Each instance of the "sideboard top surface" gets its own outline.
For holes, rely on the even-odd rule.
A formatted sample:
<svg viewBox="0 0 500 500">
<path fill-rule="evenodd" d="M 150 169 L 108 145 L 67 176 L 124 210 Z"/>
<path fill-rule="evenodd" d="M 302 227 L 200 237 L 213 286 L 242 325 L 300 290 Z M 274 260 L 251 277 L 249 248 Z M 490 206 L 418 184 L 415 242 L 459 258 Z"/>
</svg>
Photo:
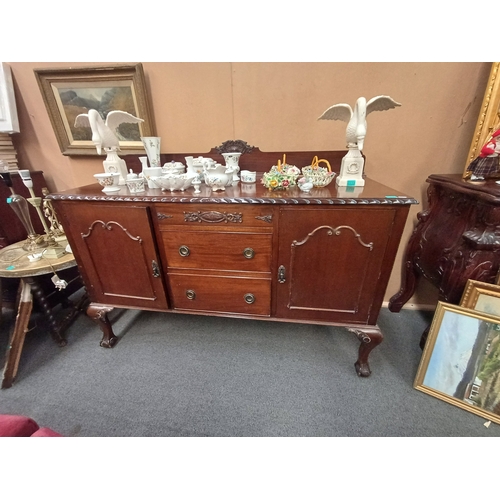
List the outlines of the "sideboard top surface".
<svg viewBox="0 0 500 500">
<path fill-rule="evenodd" d="M 296 186 L 292 187 L 287 190 L 269 191 L 260 183 L 261 173 L 254 184 L 244 184 L 239 182 L 235 185 L 227 187 L 225 191 L 212 191 L 206 184 L 201 184 L 199 193 L 195 193 L 192 187 L 184 191 L 163 191 L 159 189 L 148 189 L 143 193 L 131 194 L 126 186 L 122 186 L 120 191 L 108 194 L 102 192 L 101 186 L 97 183 L 51 194 L 46 197 L 55 200 L 86 201 L 92 200 L 97 201 L 174 203 L 266 204 L 287 205 L 397 205 L 406 205 L 419 204 L 416 200 L 370 179 L 365 178 L 365 187 L 340 187 L 335 184 L 335 179 L 328 187 L 314 188 L 308 193 L 303 192 Z"/>
</svg>

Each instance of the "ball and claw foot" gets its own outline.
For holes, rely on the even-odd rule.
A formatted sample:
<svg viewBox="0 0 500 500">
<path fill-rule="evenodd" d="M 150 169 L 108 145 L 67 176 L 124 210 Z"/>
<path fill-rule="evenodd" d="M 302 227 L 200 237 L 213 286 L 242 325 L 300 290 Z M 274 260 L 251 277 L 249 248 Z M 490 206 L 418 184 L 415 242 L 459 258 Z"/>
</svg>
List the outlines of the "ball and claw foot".
<svg viewBox="0 0 500 500">
<path fill-rule="evenodd" d="M 113 335 L 112 337 L 108 339 L 103 337 L 103 338 L 100 342 L 100 346 L 106 348 L 111 348 L 115 346 L 118 341 L 118 337 L 117 337 Z"/>
<path fill-rule="evenodd" d="M 358 360 L 354 365 L 358 376 L 363 377 L 369 377 L 371 374 L 371 370 L 368 363 L 360 363 Z"/>
<path fill-rule="evenodd" d="M 368 361 L 368 356 L 373 349 L 383 341 L 383 334 L 377 326 L 368 326 L 366 327 L 348 328 L 349 331 L 355 334 L 361 343 L 359 348 L 358 359 L 355 363 L 355 369 L 359 377 L 369 377 L 371 374 L 371 370 Z"/>
<path fill-rule="evenodd" d="M 114 335 L 111 324 L 106 314 L 113 310 L 113 307 L 92 303 L 87 310 L 87 315 L 98 324 L 103 334 L 102 340 L 100 342 L 100 346 L 106 348 L 111 348 L 115 346 L 118 341 L 118 337 Z"/>
</svg>

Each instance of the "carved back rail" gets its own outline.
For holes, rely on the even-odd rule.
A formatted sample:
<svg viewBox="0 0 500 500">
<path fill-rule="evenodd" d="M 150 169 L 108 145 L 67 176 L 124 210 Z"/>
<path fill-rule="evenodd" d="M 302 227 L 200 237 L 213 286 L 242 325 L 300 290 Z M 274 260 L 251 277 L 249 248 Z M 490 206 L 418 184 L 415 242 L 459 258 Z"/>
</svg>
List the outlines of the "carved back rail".
<svg viewBox="0 0 500 500">
<path fill-rule="evenodd" d="M 343 150 L 337 151 L 292 151 L 266 152 L 262 151 L 257 147 L 249 146 L 246 142 L 239 140 L 234 141 L 226 141 L 221 145 L 213 148 L 208 152 L 192 153 L 162 153 L 160 156 L 162 165 L 171 161 L 186 163 L 185 156 L 192 156 L 195 158 L 201 156 L 213 159 L 220 163 L 225 164 L 222 152 L 242 152 L 239 162 L 240 169 L 245 169 L 260 172 L 268 172 L 272 166 L 277 164 L 278 160 L 283 161 L 283 154 L 286 154 L 286 163 L 296 166 L 300 168 L 311 164 L 315 155 L 320 159 L 324 159 L 328 160 L 333 171 L 339 173 L 342 159 L 347 152 Z M 132 168 L 134 172 L 139 172 L 143 169 L 138 156 L 146 156 L 146 152 L 144 155 L 122 155 L 126 162 L 129 169 Z"/>
</svg>

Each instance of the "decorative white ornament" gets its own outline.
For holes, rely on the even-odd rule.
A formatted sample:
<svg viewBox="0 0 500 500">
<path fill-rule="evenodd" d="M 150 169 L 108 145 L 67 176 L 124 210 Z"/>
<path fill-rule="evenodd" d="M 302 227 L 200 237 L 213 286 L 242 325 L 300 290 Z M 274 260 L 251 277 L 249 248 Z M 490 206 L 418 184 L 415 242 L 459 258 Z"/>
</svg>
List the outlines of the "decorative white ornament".
<svg viewBox="0 0 500 500">
<path fill-rule="evenodd" d="M 336 104 L 328 108 L 317 120 L 340 120 L 348 122 L 346 130 L 346 139 L 347 147 L 356 147 L 361 151 L 363 150 L 364 140 L 366 136 L 367 124 L 366 119 L 367 115 L 374 111 L 382 111 L 392 109 L 402 105 L 388 96 L 382 95 L 374 97 L 367 102 L 364 97 L 358 98 L 355 105 L 354 112 L 349 104 L 343 103 Z"/>
<path fill-rule="evenodd" d="M 91 108 L 87 114 L 79 114 L 75 120 L 75 127 L 90 127 L 92 131 L 92 141 L 96 147 L 99 156 L 104 148 L 107 157 L 103 164 L 106 173 L 120 172 L 119 185 L 125 185 L 127 172 L 127 168 L 124 160 L 118 157 L 117 152 L 120 150 L 119 139 L 116 134 L 116 130 L 121 123 L 137 123 L 145 121 L 127 112 L 117 110 L 108 112 L 105 122 L 97 110 Z"/>
<path fill-rule="evenodd" d="M 336 104 L 328 108 L 317 120 L 339 120 L 347 122 L 346 133 L 346 140 L 348 152 L 342 161 L 342 165 L 340 174 L 336 180 L 337 185 L 342 186 L 364 186 L 363 172 L 364 160 L 361 154 L 366 136 L 367 128 L 367 123 L 366 119 L 367 115 L 374 111 L 383 111 L 395 108 L 402 105 L 388 96 L 382 95 L 371 98 L 368 102 L 364 97 L 358 98 L 353 111 L 349 104 L 343 103 Z"/>
<path fill-rule="evenodd" d="M 361 187 L 365 185 L 365 181 L 363 177 L 364 158 L 359 149 L 354 147 L 348 149 L 348 153 L 342 158 L 340 173 L 336 180 L 336 184 L 339 186 L 352 186 Z"/>
<path fill-rule="evenodd" d="M 117 110 L 108 112 L 105 122 L 97 110 L 90 109 L 87 114 L 81 114 L 76 117 L 75 122 L 75 127 L 90 127 L 92 131 L 92 142 L 95 144 L 98 154 L 101 154 L 102 148 L 116 148 L 115 151 L 120 150 L 119 139 L 116 134 L 116 130 L 121 123 L 137 123 L 145 121 L 127 112 Z"/>
<path fill-rule="evenodd" d="M 151 168 L 157 167 L 161 167 L 160 156 L 160 151 L 161 137 L 141 137 L 149 162 Z"/>
</svg>

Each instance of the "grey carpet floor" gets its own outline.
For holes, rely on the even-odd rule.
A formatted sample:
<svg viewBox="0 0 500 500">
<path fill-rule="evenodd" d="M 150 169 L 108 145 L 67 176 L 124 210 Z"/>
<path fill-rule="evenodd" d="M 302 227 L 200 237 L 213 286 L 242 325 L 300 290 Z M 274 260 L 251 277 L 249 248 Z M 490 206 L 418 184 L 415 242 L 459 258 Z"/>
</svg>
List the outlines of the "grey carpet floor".
<svg viewBox="0 0 500 500">
<path fill-rule="evenodd" d="M 120 341 L 112 350 L 99 347 L 100 329 L 82 313 L 67 331 L 68 346 L 60 348 L 53 343 L 42 320 L 36 314 L 26 341 L 17 377 L 12 388 L 0 390 L 0 413 L 25 414 L 67 436 L 81 437 L 178 436 L 248 437 L 267 436 L 313 437 L 500 436 L 500 426 L 494 423 L 485 428 L 485 419 L 416 390 L 412 386 L 421 356 L 419 345 L 420 335 L 432 318 L 432 313 L 407 310 L 394 314 L 383 308 L 378 322 L 385 340 L 370 354 L 371 378 L 359 378 L 354 369 L 359 341 L 345 329 L 325 326 L 124 310 L 114 310 L 110 317 Z M 0 332 L 0 349 L 5 350 L 14 315 L 4 311 Z"/>
</svg>

